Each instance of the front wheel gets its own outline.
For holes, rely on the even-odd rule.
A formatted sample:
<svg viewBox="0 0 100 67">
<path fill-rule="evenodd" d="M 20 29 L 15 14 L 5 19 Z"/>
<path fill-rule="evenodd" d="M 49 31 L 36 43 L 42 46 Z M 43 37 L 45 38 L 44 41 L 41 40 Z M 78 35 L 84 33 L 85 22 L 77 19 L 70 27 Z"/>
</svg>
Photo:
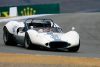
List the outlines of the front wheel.
<svg viewBox="0 0 100 67">
<path fill-rule="evenodd" d="M 69 48 L 68 49 L 69 52 L 77 52 L 79 50 L 80 46 L 80 42 L 79 41 L 79 45 Z"/>
<path fill-rule="evenodd" d="M 24 44 L 25 48 L 29 49 L 32 48 L 32 43 L 29 37 L 28 33 L 25 34 Z"/>
</svg>

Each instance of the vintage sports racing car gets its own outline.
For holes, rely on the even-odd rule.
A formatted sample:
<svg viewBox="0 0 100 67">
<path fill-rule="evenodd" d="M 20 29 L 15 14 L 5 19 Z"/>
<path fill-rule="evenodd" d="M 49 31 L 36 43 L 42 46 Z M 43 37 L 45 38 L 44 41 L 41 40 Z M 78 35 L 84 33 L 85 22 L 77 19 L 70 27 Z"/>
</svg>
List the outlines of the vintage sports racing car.
<svg viewBox="0 0 100 67">
<path fill-rule="evenodd" d="M 19 44 L 24 46 L 24 47 L 28 49 L 32 47 L 34 47 L 34 45 L 42 46 L 47 48 L 56 49 L 61 49 L 65 50 L 67 49 L 69 51 L 73 52 L 77 52 L 79 49 L 80 45 L 80 41 L 79 34 L 73 29 L 70 31 L 66 33 L 63 33 L 61 27 L 60 27 L 50 19 L 39 19 L 30 18 L 26 19 L 24 22 L 18 21 L 9 21 L 3 28 L 3 38 L 5 45 L 15 45 Z"/>
</svg>

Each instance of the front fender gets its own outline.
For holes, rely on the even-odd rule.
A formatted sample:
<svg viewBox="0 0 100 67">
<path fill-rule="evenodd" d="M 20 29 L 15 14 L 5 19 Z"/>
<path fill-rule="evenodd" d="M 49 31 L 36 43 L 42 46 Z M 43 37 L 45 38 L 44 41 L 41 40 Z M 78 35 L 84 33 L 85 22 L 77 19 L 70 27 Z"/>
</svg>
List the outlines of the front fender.
<svg viewBox="0 0 100 67">
<path fill-rule="evenodd" d="M 32 43 L 39 45 L 46 46 L 45 44 L 49 42 L 49 40 L 42 35 L 40 35 L 37 31 L 33 30 L 28 30 L 27 32 L 29 36 Z"/>
<path fill-rule="evenodd" d="M 29 36 L 32 43 L 36 42 L 37 40 L 37 36 L 38 32 L 34 30 L 28 30 L 27 32 Z"/>
<path fill-rule="evenodd" d="M 72 45 L 70 46 L 74 46 L 79 45 L 79 41 L 80 39 L 79 34 L 75 31 L 70 31 L 68 32 L 64 34 L 63 34 L 62 38 L 65 42 L 66 41 Z"/>
</svg>

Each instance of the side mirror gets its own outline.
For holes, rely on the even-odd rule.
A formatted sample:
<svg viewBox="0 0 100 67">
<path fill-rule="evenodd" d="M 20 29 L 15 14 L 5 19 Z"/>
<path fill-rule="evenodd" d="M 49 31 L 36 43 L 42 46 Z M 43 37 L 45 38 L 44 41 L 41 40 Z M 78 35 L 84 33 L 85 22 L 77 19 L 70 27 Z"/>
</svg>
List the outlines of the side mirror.
<svg viewBox="0 0 100 67">
<path fill-rule="evenodd" d="M 72 31 L 76 30 L 75 29 L 75 27 L 72 27 Z"/>
</svg>

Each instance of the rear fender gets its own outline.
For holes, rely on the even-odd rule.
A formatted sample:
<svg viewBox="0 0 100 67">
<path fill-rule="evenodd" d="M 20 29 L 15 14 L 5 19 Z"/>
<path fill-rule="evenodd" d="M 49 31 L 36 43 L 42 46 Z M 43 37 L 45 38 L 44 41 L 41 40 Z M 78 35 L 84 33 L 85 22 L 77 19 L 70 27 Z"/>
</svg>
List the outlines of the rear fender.
<svg viewBox="0 0 100 67">
<path fill-rule="evenodd" d="M 14 33 L 18 31 L 17 30 L 20 26 L 24 26 L 23 25 L 16 21 L 11 21 L 7 23 L 4 27 L 6 27 L 9 32 L 9 33 L 14 34 Z"/>
</svg>

